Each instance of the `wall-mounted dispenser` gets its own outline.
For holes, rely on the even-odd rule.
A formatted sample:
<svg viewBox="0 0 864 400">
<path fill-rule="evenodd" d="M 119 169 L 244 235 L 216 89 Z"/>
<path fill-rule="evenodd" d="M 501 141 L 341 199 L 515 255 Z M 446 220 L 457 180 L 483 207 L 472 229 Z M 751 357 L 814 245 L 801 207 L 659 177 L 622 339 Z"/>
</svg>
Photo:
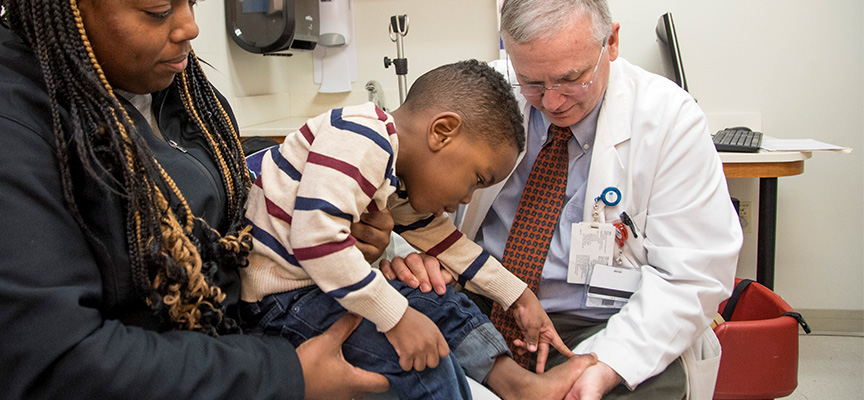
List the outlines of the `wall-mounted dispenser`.
<svg viewBox="0 0 864 400">
<path fill-rule="evenodd" d="M 319 93 L 335 93 L 348 92 L 352 90 L 351 83 L 357 80 L 356 42 L 354 28 L 354 0 L 320 0 L 320 31 L 319 42 L 313 53 L 314 82 L 321 85 L 319 89 Z"/>
<path fill-rule="evenodd" d="M 318 42 L 319 30 L 319 0 L 225 0 L 225 9 L 226 23 L 229 36 L 243 49 L 253 53 L 266 54 L 282 53 L 298 50 L 313 50 Z"/>
</svg>

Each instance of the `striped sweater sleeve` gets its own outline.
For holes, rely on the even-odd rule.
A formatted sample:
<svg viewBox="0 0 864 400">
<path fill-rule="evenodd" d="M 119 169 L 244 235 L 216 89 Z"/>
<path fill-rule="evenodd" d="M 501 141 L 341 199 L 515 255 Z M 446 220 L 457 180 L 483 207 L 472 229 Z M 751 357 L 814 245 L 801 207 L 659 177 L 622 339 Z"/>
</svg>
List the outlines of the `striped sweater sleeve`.
<svg viewBox="0 0 864 400">
<path fill-rule="evenodd" d="M 350 226 L 367 208 L 373 210 L 385 207 L 388 194 L 394 190 L 392 180 L 398 143 L 392 123 L 388 115 L 368 105 L 330 111 L 329 118 L 314 129 L 306 128 L 300 131 L 307 150 L 304 158 L 296 153 L 296 148 L 279 148 L 289 163 L 294 165 L 294 172 L 288 173 L 284 169 L 263 169 L 258 185 L 268 203 L 279 204 L 293 212 L 286 221 L 272 206 L 265 217 L 282 228 L 269 229 L 276 242 L 281 243 L 298 268 L 290 268 L 274 275 L 290 279 L 302 279 L 305 274 L 324 292 L 334 297 L 343 307 L 368 319 L 382 332 L 389 331 L 401 318 L 407 307 L 407 300 L 386 281 L 378 270 L 373 269 L 354 245 L 356 241 L 350 233 Z M 285 190 L 285 180 L 295 180 L 296 194 Z"/>
<path fill-rule="evenodd" d="M 481 247 L 469 239 L 455 227 L 451 219 L 445 216 L 437 217 L 430 214 L 422 214 L 415 211 L 406 199 L 392 206 L 390 211 L 395 223 L 394 232 L 399 234 L 414 247 L 436 257 L 456 278 L 459 284 L 471 291 L 488 297 L 502 306 L 506 310 L 521 296 L 527 285 L 509 271 L 497 260 Z M 391 199 L 391 204 L 396 203 Z"/>
</svg>

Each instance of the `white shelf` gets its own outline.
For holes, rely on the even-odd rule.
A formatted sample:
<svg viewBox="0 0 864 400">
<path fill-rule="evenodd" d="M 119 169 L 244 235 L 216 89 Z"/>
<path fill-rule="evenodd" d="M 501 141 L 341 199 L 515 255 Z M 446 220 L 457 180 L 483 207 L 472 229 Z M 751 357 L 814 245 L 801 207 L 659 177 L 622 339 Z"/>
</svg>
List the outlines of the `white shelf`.
<svg viewBox="0 0 864 400">
<path fill-rule="evenodd" d="M 310 117 L 291 117 L 269 122 L 240 128 L 240 137 L 263 136 L 269 136 L 274 137 L 285 136 L 289 133 L 298 130 Z"/>
</svg>

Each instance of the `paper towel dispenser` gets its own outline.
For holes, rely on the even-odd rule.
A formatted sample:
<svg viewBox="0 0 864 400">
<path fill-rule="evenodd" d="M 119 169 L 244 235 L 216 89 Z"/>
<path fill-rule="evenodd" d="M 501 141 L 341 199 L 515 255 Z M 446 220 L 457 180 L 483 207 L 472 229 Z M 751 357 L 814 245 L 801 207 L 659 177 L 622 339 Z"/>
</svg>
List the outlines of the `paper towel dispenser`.
<svg viewBox="0 0 864 400">
<path fill-rule="evenodd" d="M 242 48 L 250 52 L 262 54 L 277 53 L 295 50 L 313 50 L 318 42 L 319 30 L 319 0 L 225 0 L 226 22 L 229 36 Z"/>
</svg>

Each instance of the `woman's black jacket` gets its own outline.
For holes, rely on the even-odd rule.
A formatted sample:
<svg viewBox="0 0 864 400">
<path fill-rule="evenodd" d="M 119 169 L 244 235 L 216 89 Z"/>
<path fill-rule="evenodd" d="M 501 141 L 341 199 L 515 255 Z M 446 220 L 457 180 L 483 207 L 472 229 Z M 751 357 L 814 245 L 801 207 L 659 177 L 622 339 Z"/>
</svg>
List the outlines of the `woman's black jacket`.
<svg viewBox="0 0 864 400">
<path fill-rule="evenodd" d="M 25 43 L 7 29 L 0 26 L 0 217 L 3 232 L 0 239 L 0 398 L 71 399 L 215 399 L 303 398 L 302 371 L 294 349 L 284 338 L 246 335 L 227 335 L 216 338 L 184 331 L 158 332 L 155 320 L 134 292 L 126 246 L 124 215 L 118 199 L 77 168 L 73 173 L 77 184 L 75 193 L 85 221 L 102 245 L 88 238 L 65 205 L 55 149 L 49 100 L 37 60 Z M 178 185 L 197 216 L 204 218 L 212 227 L 221 227 L 226 205 L 220 177 L 197 128 L 188 119 L 174 87 L 153 95 L 154 111 L 165 138 L 175 141 L 183 151 L 156 137 L 146 128 L 142 132 L 157 159 Z M 236 304 L 239 295 L 237 271 L 222 271 L 218 283 L 228 295 L 227 304 Z M 128 109 L 138 127 L 148 127 L 142 116 L 129 105 Z"/>
</svg>

